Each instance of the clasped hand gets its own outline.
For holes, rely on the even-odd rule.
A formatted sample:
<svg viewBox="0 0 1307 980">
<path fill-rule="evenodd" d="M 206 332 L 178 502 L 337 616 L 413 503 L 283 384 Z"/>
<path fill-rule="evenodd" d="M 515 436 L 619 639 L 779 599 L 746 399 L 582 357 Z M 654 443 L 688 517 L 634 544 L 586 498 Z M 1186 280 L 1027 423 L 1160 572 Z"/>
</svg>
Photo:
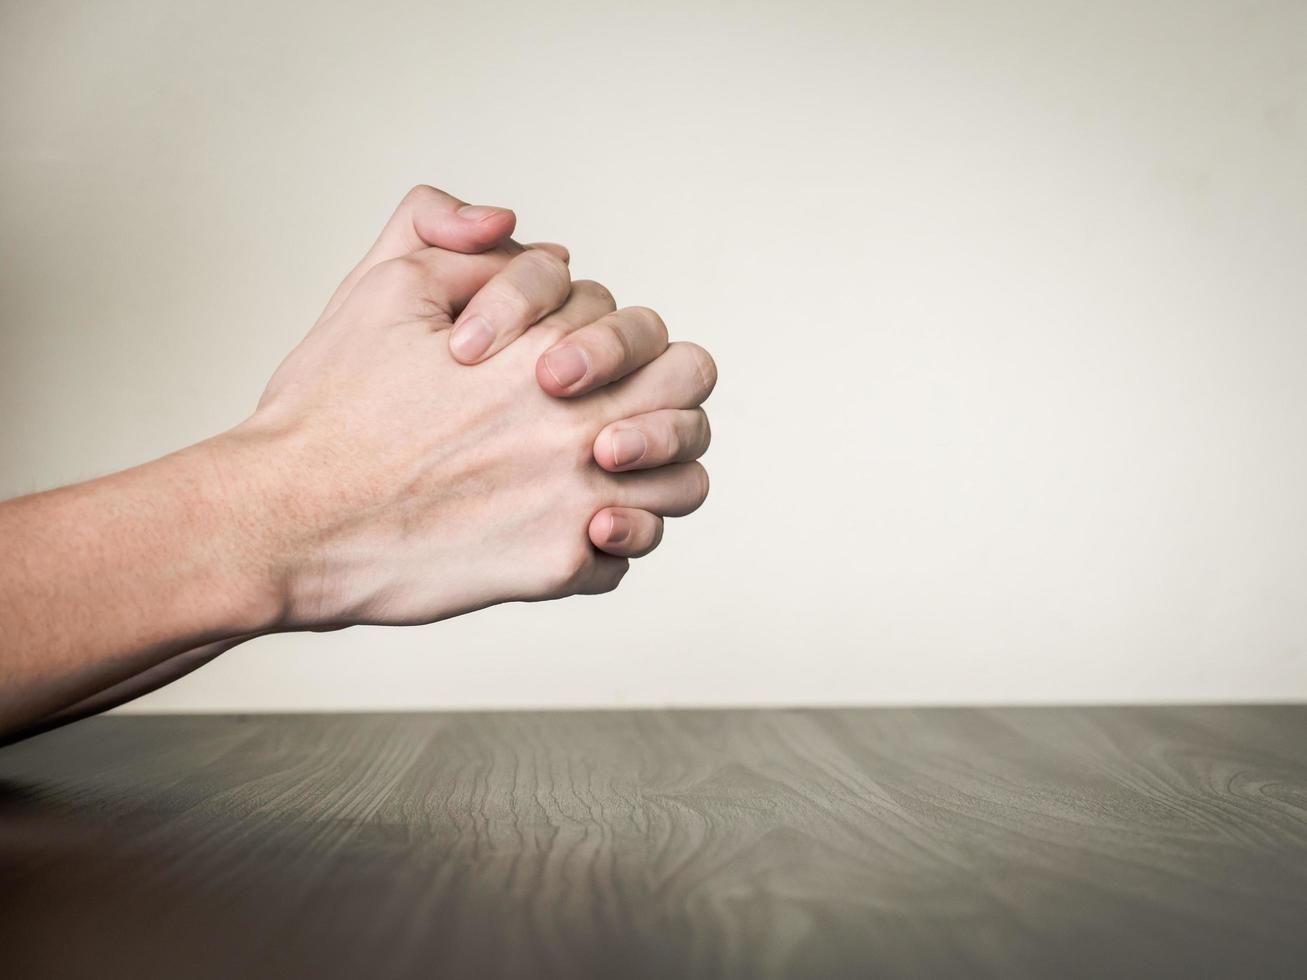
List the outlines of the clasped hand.
<svg viewBox="0 0 1307 980">
<path fill-rule="evenodd" d="M 430 187 L 417 187 L 406 197 L 369 254 L 342 284 L 315 326 L 275 373 L 253 417 L 239 429 L 285 476 L 275 512 L 282 533 L 285 628 L 324 628 L 355 623 L 427 623 L 502 601 L 543 599 L 613 590 L 634 558 L 658 546 L 663 517 L 685 515 L 699 506 L 708 492 L 707 474 L 696 460 L 708 447 L 709 426 L 701 405 L 714 387 L 716 370 L 710 355 L 693 343 L 670 343 L 661 317 L 643 306 L 617 309 L 611 293 L 596 282 L 571 280 L 565 249 L 552 245 L 521 247 L 509 240 L 514 218 L 507 210 L 468 206 Z"/>
</svg>

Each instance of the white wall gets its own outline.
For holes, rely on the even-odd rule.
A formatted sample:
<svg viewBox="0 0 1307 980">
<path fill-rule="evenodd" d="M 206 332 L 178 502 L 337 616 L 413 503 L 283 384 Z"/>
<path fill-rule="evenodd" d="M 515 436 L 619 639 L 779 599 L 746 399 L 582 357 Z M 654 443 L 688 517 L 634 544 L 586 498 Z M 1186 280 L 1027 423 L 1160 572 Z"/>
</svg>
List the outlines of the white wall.
<svg viewBox="0 0 1307 980">
<path fill-rule="evenodd" d="M 718 356 L 723 381 L 712 401 L 714 494 L 612 596 L 496 609 L 431 628 L 280 637 L 251 644 L 143 703 L 147 709 L 491 705 L 1307 698 L 1307 5 L 1299 3 L 1135 2 L 612 3 L 68 3 L 28 0 L 0 5 L 0 494 L 16 494 L 125 467 L 236 423 L 407 186 L 421 180 L 519 211 L 523 235 L 570 244 L 575 274 L 604 280 L 624 303 L 648 304 Z"/>
</svg>

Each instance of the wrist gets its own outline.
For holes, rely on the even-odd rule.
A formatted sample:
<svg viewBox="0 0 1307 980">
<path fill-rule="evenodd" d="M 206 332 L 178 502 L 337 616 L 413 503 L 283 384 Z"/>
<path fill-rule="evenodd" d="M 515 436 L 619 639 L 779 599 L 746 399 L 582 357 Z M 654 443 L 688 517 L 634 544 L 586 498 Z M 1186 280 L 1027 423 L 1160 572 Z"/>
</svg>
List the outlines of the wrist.
<svg viewBox="0 0 1307 980">
<path fill-rule="evenodd" d="M 354 468 L 337 458 L 323 432 L 263 408 L 249 420 L 196 448 L 223 485 L 223 515 L 237 541 L 250 633 L 339 628 L 357 622 L 367 604 L 369 576 L 366 571 L 372 542 L 352 540 L 350 530 L 358 511 L 376 505 L 371 493 L 347 478 Z"/>
<path fill-rule="evenodd" d="M 285 434 L 248 422 L 189 448 L 162 462 L 176 462 L 199 538 L 212 557 L 214 570 L 211 584 L 224 635 L 241 635 L 281 631 L 294 628 L 288 584 L 296 567 L 296 522 L 293 518 L 294 487 L 286 474 Z"/>
</svg>

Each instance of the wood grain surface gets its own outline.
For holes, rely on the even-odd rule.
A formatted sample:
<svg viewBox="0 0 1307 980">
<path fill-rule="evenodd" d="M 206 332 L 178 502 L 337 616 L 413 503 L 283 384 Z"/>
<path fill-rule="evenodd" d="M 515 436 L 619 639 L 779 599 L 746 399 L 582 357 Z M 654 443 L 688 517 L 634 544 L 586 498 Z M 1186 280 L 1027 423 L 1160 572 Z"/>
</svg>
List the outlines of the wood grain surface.
<svg viewBox="0 0 1307 980">
<path fill-rule="evenodd" d="M 1307 707 L 1186 707 L 1182 708 L 916 709 L 254 716 L 100 717 L 0 751 L 0 974 L 9 977 L 479 977 L 1300 976 L 1307 974 Z"/>
</svg>

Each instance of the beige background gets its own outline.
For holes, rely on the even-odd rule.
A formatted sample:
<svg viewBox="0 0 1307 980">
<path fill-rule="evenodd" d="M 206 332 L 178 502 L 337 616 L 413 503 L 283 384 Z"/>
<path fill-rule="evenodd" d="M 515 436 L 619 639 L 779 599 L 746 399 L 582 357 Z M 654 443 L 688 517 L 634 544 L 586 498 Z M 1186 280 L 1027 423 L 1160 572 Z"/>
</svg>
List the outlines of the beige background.
<svg viewBox="0 0 1307 980">
<path fill-rule="evenodd" d="M 246 647 L 142 704 L 149 709 L 308 707 L 1307 698 L 1307 4 L 1288 2 L 471 3 L 37 3 L 0 5 L 0 493 L 11 495 L 109 472 L 235 424 L 406 188 L 418 180 L 519 210 L 523 235 L 569 243 L 576 273 L 605 281 L 622 301 L 658 307 L 677 336 L 701 341 L 717 354 L 723 379 L 714 400 L 713 497 L 611 596 L 496 609 L 430 628 L 271 638 Z"/>
</svg>

